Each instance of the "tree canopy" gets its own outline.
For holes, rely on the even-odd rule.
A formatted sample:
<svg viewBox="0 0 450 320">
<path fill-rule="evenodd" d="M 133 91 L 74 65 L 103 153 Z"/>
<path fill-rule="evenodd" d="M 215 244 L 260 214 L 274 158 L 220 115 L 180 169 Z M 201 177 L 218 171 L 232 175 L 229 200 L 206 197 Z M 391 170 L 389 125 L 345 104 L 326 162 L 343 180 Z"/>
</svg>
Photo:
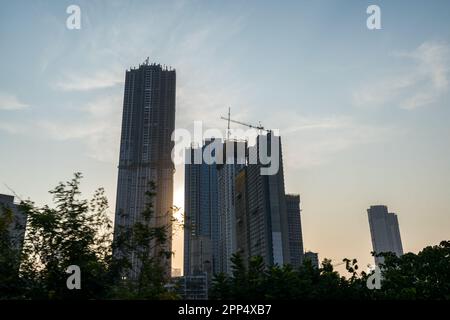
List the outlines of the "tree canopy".
<svg viewBox="0 0 450 320">
<path fill-rule="evenodd" d="M 108 203 L 103 189 L 99 188 L 90 200 L 82 198 L 80 188 L 81 174 L 77 172 L 70 181 L 60 183 L 50 192 L 53 196 L 53 205 L 38 206 L 30 200 L 20 202 L 19 210 L 27 215 L 27 226 L 23 246 L 18 248 L 10 231 L 15 218 L 12 209 L 0 204 L 0 299 L 175 299 L 180 298 L 173 290 L 169 290 L 170 277 L 162 266 L 173 253 L 166 245 L 171 236 L 170 226 L 155 226 L 150 222 L 155 215 L 164 213 L 154 212 L 155 183 L 150 182 L 146 196 L 148 200 L 145 208 L 134 224 L 127 226 L 117 226 L 114 241 L 112 223 L 108 216 Z M 308 300 L 331 299 L 419 299 L 450 300 L 450 241 L 443 241 L 438 245 L 426 247 L 417 254 L 407 253 L 399 257 L 390 253 L 380 254 L 385 258 L 381 268 L 380 289 L 370 289 L 368 284 L 376 273 L 361 272 L 356 259 L 343 259 L 348 273 L 346 278 L 335 271 L 331 260 L 325 259 L 317 269 L 307 260 L 299 269 L 288 265 L 265 266 L 262 258 L 257 256 L 245 261 L 239 253 L 232 257 L 232 273 L 228 275 L 221 273 L 214 276 L 210 290 L 210 298 L 223 300 L 236 299 L 304 299 Z M 80 267 L 82 283 L 80 290 L 70 290 L 65 283 L 68 278 L 67 268 L 71 265 Z M 129 252 L 133 252 L 137 263 L 131 264 Z M 133 278 L 133 272 L 139 276 Z"/>
<path fill-rule="evenodd" d="M 163 248 L 159 252 L 162 257 L 172 254 L 164 247 L 170 235 L 166 227 L 154 227 L 149 222 L 153 215 L 154 184 L 150 183 L 146 194 L 148 201 L 141 218 L 126 230 L 118 230 L 117 241 L 113 241 L 113 225 L 107 213 L 108 203 L 103 187 L 96 190 L 92 198 L 88 200 L 81 197 L 80 184 L 82 177 L 81 173 L 75 173 L 72 180 L 60 183 L 50 192 L 53 196 L 54 206 L 45 205 L 40 207 L 30 200 L 20 202 L 19 210 L 27 215 L 27 227 L 22 251 L 12 245 L 8 227 L 12 223 L 11 212 L 8 208 L 0 208 L 4 214 L 0 215 L 0 299 L 166 299 L 176 297 L 163 287 L 168 280 L 161 265 L 162 260 L 151 256 L 150 249 Z M 128 255 L 113 255 L 113 248 L 117 251 L 136 251 L 140 264 L 140 275 L 139 279 L 125 278 L 123 274 L 129 274 L 131 266 Z M 67 287 L 66 281 L 69 275 L 66 271 L 71 264 L 80 267 L 82 285 L 81 290 L 71 290 Z"/>
<path fill-rule="evenodd" d="M 369 284 L 376 271 L 358 273 L 359 266 L 356 259 L 343 259 L 348 273 L 347 277 L 342 276 L 334 270 L 331 260 L 325 259 L 319 268 L 314 268 L 308 260 L 299 269 L 293 269 L 290 265 L 278 266 L 264 266 L 260 257 L 251 257 L 247 269 L 240 255 L 236 254 L 232 257 L 233 271 L 230 276 L 222 273 L 215 276 L 213 280 L 212 298 L 225 300 L 237 298 L 244 299 L 305 299 L 310 300 L 331 299 L 346 300 L 350 299 L 367 300 L 417 299 L 430 300 L 450 300 L 450 241 L 442 241 L 439 245 L 426 247 L 417 254 L 408 253 L 399 257 L 392 253 L 378 254 L 384 257 L 384 263 L 380 265 L 380 289 L 371 289 Z"/>
</svg>

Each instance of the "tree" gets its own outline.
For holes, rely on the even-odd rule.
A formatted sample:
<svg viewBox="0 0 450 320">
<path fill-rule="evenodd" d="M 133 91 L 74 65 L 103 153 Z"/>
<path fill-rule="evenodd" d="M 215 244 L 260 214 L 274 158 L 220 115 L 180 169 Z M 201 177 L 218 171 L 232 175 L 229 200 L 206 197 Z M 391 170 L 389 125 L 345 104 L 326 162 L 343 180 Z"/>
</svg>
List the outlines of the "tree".
<svg viewBox="0 0 450 320">
<path fill-rule="evenodd" d="M 131 227 L 121 226 L 117 226 L 117 234 L 114 243 L 114 249 L 115 253 L 113 259 L 119 267 L 118 270 L 121 278 L 113 288 L 113 297 L 136 299 L 173 299 L 177 298 L 176 294 L 172 293 L 167 290 L 165 285 L 169 282 L 170 275 L 166 274 L 164 265 L 173 253 L 167 246 L 167 242 L 171 236 L 169 232 L 171 225 L 174 222 L 173 217 L 168 225 L 156 226 L 152 226 L 152 220 L 155 216 L 153 205 L 156 187 L 154 183 L 150 181 L 148 190 L 145 194 L 147 198 L 146 206 L 139 218 Z M 130 253 L 134 254 L 136 258 L 135 264 L 128 262 Z"/>
<path fill-rule="evenodd" d="M 248 297 L 248 273 L 244 263 L 244 261 L 240 253 L 234 253 L 231 258 L 232 266 L 231 291 L 233 299 L 244 299 Z"/>
<path fill-rule="evenodd" d="M 298 273 L 292 269 L 291 265 L 286 265 L 280 266 L 276 265 L 269 268 L 268 269 L 265 274 L 265 284 L 263 285 L 264 293 L 263 298 L 268 299 L 279 299 L 284 300 L 295 299 L 299 297 L 297 291 L 299 280 Z"/>
<path fill-rule="evenodd" d="M 165 271 L 164 264 L 173 252 L 166 245 L 171 236 L 169 232 L 174 220 L 163 226 L 154 226 L 153 219 L 159 217 L 153 208 L 155 185 L 151 182 L 146 194 L 148 201 L 138 221 L 127 227 L 117 226 L 114 243 L 112 239 L 112 224 L 107 214 L 108 202 L 102 188 L 97 189 L 91 200 L 82 199 L 79 187 L 82 175 L 77 172 L 72 180 L 60 184 L 52 191 L 54 206 L 37 206 L 31 201 L 22 201 L 19 208 L 27 217 L 27 228 L 22 251 L 11 234 L 11 227 L 15 224 L 13 212 L 8 207 L 0 206 L 0 298 L 9 299 L 176 299 L 177 295 L 166 288 L 169 276 Z M 288 265 L 265 266 L 262 257 L 253 257 L 245 262 L 239 253 L 232 256 L 232 275 L 220 274 L 214 276 L 211 297 L 215 299 L 416 299 L 450 300 L 450 241 L 442 241 L 439 245 L 426 247 L 417 254 L 408 253 L 398 257 L 392 253 L 383 253 L 384 261 L 381 265 L 381 289 L 371 290 L 367 287 L 367 281 L 374 273 L 359 272 L 357 259 L 344 259 L 349 276 L 344 277 L 334 270 L 331 260 L 325 259 L 319 268 L 314 268 L 309 260 L 296 269 Z M 65 283 L 69 275 L 65 272 L 70 265 L 77 265 L 81 271 L 81 290 L 69 290 Z M 132 264 L 129 258 L 130 251 L 134 253 L 137 263 Z"/>
<path fill-rule="evenodd" d="M 249 259 L 248 274 L 247 278 L 249 283 L 247 284 L 249 292 L 252 294 L 252 299 L 260 299 L 264 298 L 265 290 L 264 291 L 265 281 L 265 267 L 264 263 L 263 258 L 259 256 L 256 256 Z"/>
<path fill-rule="evenodd" d="M 231 289 L 232 285 L 229 278 L 227 274 L 223 273 L 219 273 L 213 277 L 212 284 L 211 292 L 209 297 L 214 300 L 229 300 L 233 299 L 233 297 Z"/>
<path fill-rule="evenodd" d="M 166 245 L 170 235 L 168 226 L 153 227 L 150 222 L 153 217 L 154 184 L 150 184 L 147 196 L 149 200 L 140 220 L 118 233 L 114 243 L 115 254 L 113 256 L 112 224 L 107 214 L 108 204 L 103 188 L 98 189 L 91 200 L 81 199 L 80 185 L 81 173 L 75 173 L 74 179 L 60 184 L 50 192 L 53 196 L 54 206 L 37 207 L 32 201 L 22 201 L 19 209 L 28 215 L 27 229 L 18 279 L 14 279 L 15 283 L 21 283 L 22 293 L 24 298 L 54 299 L 172 299 L 177 297 L 165 288 L 168 275 L 164 273 L 163 262 L 172 254 Z M 70 275 L 66 271 L 70 265 L 77 265 L 81 271 L 81 290 L 69 289 L 65 283 Z M 133 271 L 129 256 L 120 252 L 134 252 L 139 260 L 136 278 L 124 277 Z M 1 250 L 8 251 L 7 243 L 3 241 Z M 0 231 L 3 240 L 3 228 L 0 222 Z M 7 260 L 14 264 L 15 259 L 7 257 Z"/>
<path fill-rule="evenodd" d="M 250 299 L 305 299 L 320 300 L 329 299 L 350 300 L 405 299 L 417 299 L 450 300 L 450 241 L 443 241 L 437 246 L 427 247 L 417 254 L 408 253 L 399 257 L 392 253 L 378 254 L 384 257 L 384 263 L 380 265 L 381 271 L 381 289 L 368 289 L 367 282 L 374 272 L 368 273 L 364 272 L 358 273 L 359 267 L 356 259 L 342 259 L 350 276 L 344 277 L 334 270 L 331 260 L 325 259 L 319 268 L 313 267 L 310 261 L 306 261 L 299 269 L 293 269 L 290 265 L 278 266 L 264 266 L 262 257 L 252 257 L 249 261 L 247 270 L 241 257 L 237 255 L 232 257 L 233 271 L 231 276 L 220 274 L 215 277 L 212 290 L 214 299 L 231 299 L 235 298 Z"/>
<path fill-rule="evenodd" d="M 27 230 L 24 243 L 24 260 L 21 266 L 21 276 L 28 284 L 28 297 L 33 298 L 56 299 L 79 298 L 101 298 L 106 294 L 107 286 L 108 264 L 111 254 L 112 225 L 106 213 L 108 203 L 102 188 L 98 189 L 91 200 L 79 199 L 81 193 L 79 189 L 81 173 L 75 173 L 74 178 L 66 183 L 61 182 L 51 193 L 55 204 L 54 209 L 48 206 L 38 207 L 31 201 L 22 201 L 19 208 L 28 215 Z M 81 271 L 82 290 L 69 290 L 66 285 L 67 275 L 66 270 L 71 264 L 79 267 Z"/>
<path fill-rule="evenodd" d="M 398 257 L 391 253 L 378 254 L 384 257 L 384 263 L 381 264 L 382 276 L 381 289 L 378 295 L 385 299 L 415 299 L 450 300 L 450 241 L 442 241 L 439 245 L 429 246 L 425 248 L 417 254 L 412 253 L 408 253 Z"/>
</svg>

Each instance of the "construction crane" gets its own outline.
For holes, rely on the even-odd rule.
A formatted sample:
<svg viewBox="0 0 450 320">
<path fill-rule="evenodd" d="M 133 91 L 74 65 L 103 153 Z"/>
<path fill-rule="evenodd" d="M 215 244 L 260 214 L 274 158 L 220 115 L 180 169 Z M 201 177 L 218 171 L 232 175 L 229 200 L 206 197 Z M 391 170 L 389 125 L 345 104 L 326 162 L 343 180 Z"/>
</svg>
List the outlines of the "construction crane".
<svg viewBox="0 0 450 320">
<path fill-rule="evenodd" d="M 260 124 L 258 126 L 235 120 L 231 119 L 230 116 L 230 109 L 229 107 L 228 116 L 229 117 L 225 117 L 221 116 L 222 121 L 223 120 L 227 120 L 228 122 L 228 134 L 229 136 L 230 128 L 230 122 L 231 122 L 245 126 L 249 127 L 250 128 L 256 129 L 260 131 L 265 131 L 268 133 L 272 132 L 270 131 L 272 130 L 266 129 Z"/>
</svg>

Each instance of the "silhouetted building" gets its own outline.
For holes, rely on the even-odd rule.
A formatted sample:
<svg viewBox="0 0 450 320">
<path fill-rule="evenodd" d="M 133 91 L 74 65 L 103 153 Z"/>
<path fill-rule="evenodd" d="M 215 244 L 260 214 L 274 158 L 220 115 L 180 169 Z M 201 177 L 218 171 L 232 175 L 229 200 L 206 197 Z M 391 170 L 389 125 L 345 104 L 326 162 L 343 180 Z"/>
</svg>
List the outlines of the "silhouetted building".
<svg viewBox="0 0 450 320">
<path fill-rule="evenodd" d="M 220 164 L 217 164 L 218 201 L 220 236 L 219 246 L 220 266 L 220 271 L 230 274 L 232 271 L 231 257 L 237 251 L 236 234 L 235 192 L 235 178 L 237 173 L 245 164 L 246 142 L 228 140 L 223 144 L 222 151 L 223 159 Z"/>
<path fill-rule="evenodd" d="M 288 220 L 289 245 L 290 253 L 291 265 L 295 267 L 300 267 L 302 264 L 304 251 L 303 250 L 302 230 L 301 221 L 300 199 L 300 195 L 295 195 L 288 194 L 286 197 L 286 204 Z"/>
<path fill-rule="evenodd" d="M 403 251 L 397 215 L 394 213 L 389 213 L 387 207 L 383 205 L 375 205 L 377 206 L 372 206 L 367 210 L 370 228 L 373 250 L 376 253 L 381 253 L 390 252 L 394 253 L 398 256 L 402 255 Z M 375 257 L 375 263 L 377 264 L 383 263 L 384 259 L 383 257 Z"/>
<path fill-rule="evenodd" d="M 183 300 L 208 300 L 208 291 L 209 281 L 208 283 L 209 275 L 206 273 L 200 273 L 195 275 L 187 275 L 180 277 L 174 278 L 173 281 L 174 284 L 168 289 L 174 288 Z"/>
<path fill-rule="evenodd" d="M 171 154 L 174 144 L 171 138 L 175 123 L 175 105 L 176 75 L 175 71 L 164 67 L 158 64 L 148 64 L 148 58 L 146 63 L 126 71 L 123 106 L 117 194 L 115 218 L 115 238 L 120 227 L 130 227 L 139 220 L 148 200 L 145 194 L 149 189 L 149 182 L 153 181 L 156 185 L 156 195 L 153 202 L 154 215 L 150 224 L 155 227 L 166 226 L 169 234 L 171 234 L 171 224 L 173 200 L 173 183 L 174 165 L 171 158 Z M 134 279 L 137 275 L 139 266 L 135 252 L 128 252 L 134 270 L 130 275 Z M 171 270 L 171 261 L 169 257 L 165 262 L 168 277 Z M 169 239 L 164 249 L 171 250 L 171 240 Z M 162 248 L 155 247 L 154 256 Z"/>
<path fill-rule="evenodd" d="M 319 262 L 318 253 L 313 252 L 309 251 L 308 251 L 304 253 L 304 261 L 310 261 L 311 265 L 316 268 L 319 268 Z"/>
<path fill-rule="evenodd" d="M 185 215 L 184 238 L 184 275 L 189 275 L 196 274 L 200 272 L 216 273 L 220 272 L 219 255 L 219 223 L 218 200 L 217 172 L 215 163 L 206 163 L 202 155 L 208 145 L 211 150 L 211 156 L 215 157 L 215 146 L 213 138 L 205 141 L 205 145 L 201 148 L 192 148 L 188 149 L 186 154 L 185 175 Z"/>
<path fill-rule="evenodd" d="M 237 247 L 248 254 L 243 258 L 246 260 L 253 256 L 262 256 L 266 265 L 277 265 L 290 264 L 289 233 L 283 170 L 281 141 L 280 137 L 272 137 L 277 140 L 279 147 L 279 155 L 277 160 L 272 157 L 272 161 L 278 161 L 278 170 L 273 174 L 265 175 L 261 174 L 261 168 L 269 166 L 258 159 L 256 164 L 249 163 L 238 176 L 239 187 L 236 196 L 237 203 L 236 207 L 239 212 L 235 213 L 238 218 L 237 228 L 247 235 L 241 234 L 237 236 L 238 241 Z M 273 149 L 271 137 L 273 133 L 269 133 L 267 136 L 261 135 L 257 137 L 256 146 L 249 147 L 248 155 L 261 146 L 262 139 L 267 139 L 268 151 L 269 154 L 275 154 Z M 245 179 L 245 189 L 242 181 Z M 250 148 L 257 148 L 252 150 Z"/>
<path fill-rule="evenodd" d="M 14 202 L 14 196 L 0 194 L 0 216 L 3 218 L 11 219 L 8 227 L 9 239 L 13 247 L 14 248 L 20 251 L 23 246 L 27 220 L 27 216 L 19 210 L 19 206 Z M 11 217 L 6 217 L 7 213 Z"/>
</svg>

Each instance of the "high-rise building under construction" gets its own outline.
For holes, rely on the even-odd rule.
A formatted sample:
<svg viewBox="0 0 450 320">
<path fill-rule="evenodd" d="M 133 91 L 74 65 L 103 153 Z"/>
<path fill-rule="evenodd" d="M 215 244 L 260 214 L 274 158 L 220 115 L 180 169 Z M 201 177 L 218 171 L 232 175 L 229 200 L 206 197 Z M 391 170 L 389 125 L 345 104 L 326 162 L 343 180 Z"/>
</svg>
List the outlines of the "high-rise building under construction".
<svg viewBox="0 0 450 320">
<path fill-rule="evenodd" d="M 148 200 L 145 194 L 149 189 L 149 181 L 155 182 L 156 188 L 156 195 L 153 200 L 154 214 L 150 222 L 152 227 L 167 226 L 167 233 L 171 234 L 171 224 L 173 200 L 173 184 L 174 164 L 171 158 L 171 154 L 174 144 L 171 137 L 175 124 L 175 108 L 176 74 L 175 70 L 156 64 L 149 64 L 148 59 L 144 64 L 126 71 L 123 106 L 117 194 L 115 218 L 115 238 L 120 227 L 129 227 L 139 220 Z M 132 265 L 131 277 L 137 277 L 139 264 L 135 252 L 127 252 Z M 171 267 L 171 259 L 169 258 L 164 263 L 169 275 Z M 165 245 L 167 249 L 171 250 L 170 237 Z"/>
</svg>

